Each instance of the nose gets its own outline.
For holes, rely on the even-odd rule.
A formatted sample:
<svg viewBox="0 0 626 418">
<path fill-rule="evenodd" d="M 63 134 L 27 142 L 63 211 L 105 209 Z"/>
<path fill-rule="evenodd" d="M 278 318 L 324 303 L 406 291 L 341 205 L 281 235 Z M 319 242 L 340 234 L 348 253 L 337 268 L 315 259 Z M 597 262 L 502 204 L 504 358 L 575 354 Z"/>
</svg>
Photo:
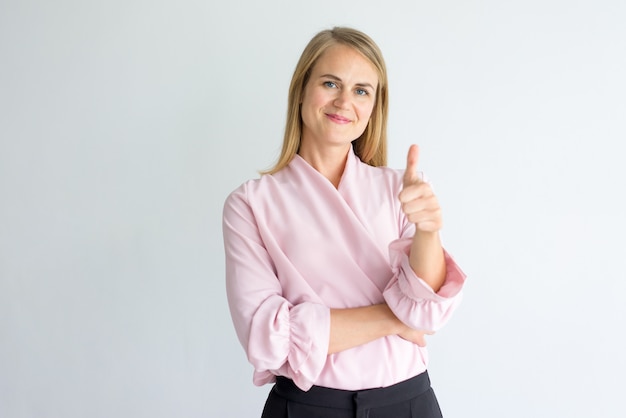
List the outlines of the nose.
<svg viewBox="0 0 626 418">
<path fill-rule="evenodd" d="M 335 99 L 333 103 L 337 108 L 342 109 L 347 109 L 349 104 L 349 92 L 345 90 L 339 90 Z"/>
</svg>

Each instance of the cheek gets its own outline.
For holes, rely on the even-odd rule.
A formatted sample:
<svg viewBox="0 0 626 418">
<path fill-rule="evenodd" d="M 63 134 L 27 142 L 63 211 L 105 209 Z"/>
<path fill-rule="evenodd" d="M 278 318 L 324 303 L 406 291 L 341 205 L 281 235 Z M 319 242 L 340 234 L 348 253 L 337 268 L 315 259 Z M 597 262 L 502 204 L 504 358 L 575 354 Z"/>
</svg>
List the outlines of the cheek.
<svg viewBox="0 0 626 418">
<path fill-rule="evenodd" d="M 318 95 L 311 91 L 308 91 L 303 95 L 300 110 L 300 116 L 305 126 L 312 124 L 316 118 L 319 111 L 320 105 L 319 99 Z"/>
<path fill-rule="evenodd" d="M 307 92 L 303 97 L 301 105 L 301 113 L 315 113 L 320 106 L 320 100 L 319 95 L 314 92 Z"/>
<path fill-rule="evenodd" d="M 374 109 L 374 104 L 372 103 L 363 103 L 365 104 L 361 104 L 358 108 L 359 114 L 359 119 L 367 121 L 369 120 L 371 116 Z"/>
<path fill-rule="evenodd" d="M 327 94 L 322 91 L 318 90 L 313 90 L 309 92 L 308 98 L 308 102 L 311 106 L 316 108 L 323 107 L 329 100 L 329 98 Z"/>
</svg>

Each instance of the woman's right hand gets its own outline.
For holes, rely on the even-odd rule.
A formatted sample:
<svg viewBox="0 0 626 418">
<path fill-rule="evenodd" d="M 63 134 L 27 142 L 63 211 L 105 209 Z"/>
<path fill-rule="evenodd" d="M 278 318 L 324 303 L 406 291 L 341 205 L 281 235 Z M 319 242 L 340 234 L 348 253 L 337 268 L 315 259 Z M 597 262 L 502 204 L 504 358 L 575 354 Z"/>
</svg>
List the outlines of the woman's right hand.
<svg viewBox="0 0 626 418">
<path fill-rule="evenodd" d="M 406 327 L 405 330 L 397 334 L 398 336 L 421 347 L 425 347 L 427 345 L 425 335 L 433 335 L 435 332 L 429 332 L 421 330 L 417 330 Z"/>
</svg>

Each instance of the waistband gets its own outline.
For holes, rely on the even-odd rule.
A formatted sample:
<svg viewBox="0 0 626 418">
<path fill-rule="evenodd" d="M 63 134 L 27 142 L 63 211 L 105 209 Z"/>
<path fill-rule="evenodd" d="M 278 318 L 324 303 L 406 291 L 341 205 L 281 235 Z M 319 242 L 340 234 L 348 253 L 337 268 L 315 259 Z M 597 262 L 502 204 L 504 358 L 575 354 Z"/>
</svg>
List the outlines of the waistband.
<svg viewBox="0 0 626 418">
<path fill-rule="evenodd" d="M 278 375 L 273 390 L 275 394 L 291 401 L 316 406 L 323 406 L 342 409 L 366 409 L 385 406 L 407 401 L 418 396 L 430 389 L 430 381 L 427 370 L 417 376 L 390 386 L 381 388 L 376 388 L 354 391 L 343 390 L 317 386 L 313 386 L 310 390 L 305 392 L 298 388 L 292 380 Z"/>
</svg>

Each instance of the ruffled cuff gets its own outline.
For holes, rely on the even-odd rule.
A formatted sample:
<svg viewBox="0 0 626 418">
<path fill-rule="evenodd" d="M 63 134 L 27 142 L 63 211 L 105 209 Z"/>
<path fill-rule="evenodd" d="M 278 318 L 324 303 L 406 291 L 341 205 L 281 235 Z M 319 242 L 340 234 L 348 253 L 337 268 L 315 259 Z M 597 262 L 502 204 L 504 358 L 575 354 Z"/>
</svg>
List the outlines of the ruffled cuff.
<svg viewBox="0 0 626 418">
<path fill-rule="evenodd" d="M 330 333 L 330 311 L 326 306 L 310 303 L 296 305 L 290 312 L 290 334 L 291 338 L 288 361 L 292 374 L 291 378 L 299 388 L 306 391 L 311 388 L 323 369 L 327 358 Z"/>
<path fill-rule="evenodd" d="M 409 254 L 411 242 L 411 238 L 405 238 L 393 242 L 390 246 L 390 256 L 394 276 L 383 293 L 385 300 L 390 308 L 399 319 L 412 328 L 430 331 L 434 331 L 442 327 L 447 321 L 462 298 L 461 292 L 466 276 L 448 253 L 444 249 L 444 254 L 446 266 L 446 277 L 444 283 L 438 292 L 434 292 L 429 285 L 415 274 L 409 263 Z"/>
<path fill-rule="evenodd" d="M 446 250 L 444 249 L 444 258 L 446 266 L 446 275 L 444 283 L 438 292 L 434 292 L 432 288 L 422 279 L 416 275 L 410 265 L 409 259 L 409 255 L 412 238 L 404 238 L 392 242 L 389 247 L 391 263 L 394 276 L 397 276 L 403 293 L 413 299 L 419 300 L 424 299 L 438 301 L 445 301 L 445 299 L 452 298 L 459 294 L 467 277 Z"/>
<path fill-rule="evenodd" d="M 318 378 L 326 362 L 330 333 L 330 309 L 324 305 L 306 302 L 294 306 L 281 298 L 280 307 L 268 301 L 257 310 L 251 329 L 251 333 L 248 348 L 248 359 L 255 367 L 253 381 L 255 385 L 262 385 L 274 381 L 274 375 L 282 375 L 290 378 L 303 390 L 308 390 Z"/>
</svg>

